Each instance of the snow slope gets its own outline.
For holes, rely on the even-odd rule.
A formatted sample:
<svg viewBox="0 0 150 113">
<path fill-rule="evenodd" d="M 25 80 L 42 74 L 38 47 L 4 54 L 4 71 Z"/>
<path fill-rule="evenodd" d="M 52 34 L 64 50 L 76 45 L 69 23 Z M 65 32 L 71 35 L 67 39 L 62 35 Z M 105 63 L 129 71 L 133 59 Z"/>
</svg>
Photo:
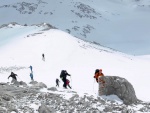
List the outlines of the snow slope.
<svg viewBox="0 0 150 113">
<path fill-rule="evenodd" d="M 150 101 L 150 96 L 149 98 L 150 93 L 148 89 L 150 85 L 149 78 L 149 68 L 150 60 L 143 58 L 129 55 L 98 45 L 78 39 L 62 31 L 56 29 L 44 30 L 46 26 L 36 27 L 38 26 L 26 26 L 14 25 L 10 25 L 0 29 L 0 35 L 1 37 L 5 36 L 1 31 L 4 31 L 8 33 L 7 37 L 11 39 L 11 40 L 1 46 L 0 49 L 1 56 L 0 57 L 0 82 L 8 82 L 7 78 L 10 74 L 11 71 L 15 72 L 18 76 L 18 80 L 24 81 L 28 83 L 31 81 L 29 76 L 30 72 L 29 66 L 32 65 L 33 69 L 34 78 L 36 81 L 45 83 L 49 87 L 55 86 L 55 82 L 56 78 L 59 78 L 60 73 L 62 69 L 67 70 L 71 75 L 71 79 L 69 76 L 68 78 L 71 82 L 73 89 L 79 93 L 86 93 L 94 95 L 97 95 L 97 84 L 93 78 L 95 69 L 102 68 L 105 75 L 118 76 L 125 78 L 132 84 L 135 89 L 136 94 L 139 99 L 146 101 Z M 45 55 L 45 63 L 42 59 L 42 53 L 46 54 Z M 1 41 L 4 38 L 0 38 Z M 62 87 L 62 81 L 61 84 Z"/>
<path fill-rule="evenodd" d="M 84 39 L 97 42 L 101 44 L 129 54 L 136 55 L 144 55 L 150 53 L 150 40 L 149 38 L 150 34 L 149 30 L 150 28 L 149 24 L 150 16 L 149 14 L 150 10 L 150 0 L 99 0 L 95 1 L 91 0 L 59 0 L 55 1 L 45 0 L 31 0 L 33 1 L 25 0 L 27 1 L 21 0 L 17 0 L 13 1 L 7 0 L 2 0 L 0 6 L 0 14 L 1 16 L 0 21 L 0 25 L 5 24 L 12 22 L 16 22 L 20 24 L 27 24 L 29 25 L 42 23 L 44 22 L 49 23 L 58 28 L 64 31 L 66 31 L 75 36 Z"/>
</svg>

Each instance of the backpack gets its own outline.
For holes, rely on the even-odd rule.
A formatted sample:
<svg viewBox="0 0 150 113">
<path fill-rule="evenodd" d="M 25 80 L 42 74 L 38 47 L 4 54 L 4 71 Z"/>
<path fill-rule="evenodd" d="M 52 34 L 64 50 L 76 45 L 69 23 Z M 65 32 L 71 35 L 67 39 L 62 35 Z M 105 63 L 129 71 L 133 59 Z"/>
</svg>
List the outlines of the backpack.
<svg viewBox="0 0 150 113">
<path fill-rule="evenodd" d="M 64 70 L 62 70 L 60 76 L 61 79 L 66 71 Z"/>
<path fill-rule="evenodd" d="M 99 72 L 99 69 L 96 69 L 95 72 L 95 74 Z"/>
<path fill-rule="evenodd" d="M 67 85 L 71 82 L 67 79 L 66 82 Z"/>
</svg>

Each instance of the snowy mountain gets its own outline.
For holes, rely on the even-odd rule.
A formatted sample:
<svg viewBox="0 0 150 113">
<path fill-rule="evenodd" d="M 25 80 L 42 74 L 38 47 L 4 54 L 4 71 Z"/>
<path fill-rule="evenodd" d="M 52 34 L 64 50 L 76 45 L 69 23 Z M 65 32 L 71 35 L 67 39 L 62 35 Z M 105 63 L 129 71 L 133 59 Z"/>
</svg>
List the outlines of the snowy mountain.
<svg viewBox="0 0 150 113">
<path fill-rule="evenodd" d="M 149 23 L 150 17 L 149 13 L 150 11 L 150 0 L 100 0 L 96 1 L 90 0 L 59 0 L 55 1 L 49 0 L 31 0 L 33 1 L 25 0 L 27 1 L 21 0 L 17 0 L 13 1 L 7 0 L 1 0 L 0 9 L 0 25 L 7 24 L 11 22 L 16 22 L 23 25 L 25 24 L 29 25 L 42 23 L 45 22 L 51 24 L 57 28 L 69 33 L 76 37 L 100 43 L 102 45 L 127 53 L 134 55 L 142 55 L 150 53 L 150 49 L 149 45 L 150 41 L 149 37 L 150 35 L 149 29 L 150 29 Z"/>
<path fill-rule="evenodd" d="M 149 56 L 143 56 L 139 57 L 125 54 L 109 48 L 76 38 L 64 32 L 57 29 L 50 29 L 54 27 L 47 24 L 36 25 L 30 26 L 23 26 L 15 24 L 4 25 L 0 30 L 0 49 L 1 56 L 0 57 L 0 81 L 2 82 L 0 85 L 1 91 L 6 91 L 6 95 L 2 95 L 5 93 L 1 93 L 1 97 L 4 103 L 0 103 L 3 105 L 3 110 L 9 108 L 9 110 L 18 112 L 22 113 L 24 112 L 43 113 L 36 110 L 47 109 L 47 107 L 53 111 L 58 113 L 63 112 L 97 112 L 95 111 L 104 112 L 116 112 L 120 113 L 127 112 L 135 112 L 139 113 L 144 112 L 150 112 L 149 106 L 150 96 L 149 98 L 150 93 L 148 89 L 150 85 L 149 78 L 149 65 L 150 63 Z M 114 95 L 108 96 L 98 96 L 98 86 L 93 78 L 95 69 L 102 68 L 105 76 L 119 76 L 127 79 L 133 86 L 138 99 L 145 101 L 140 103 L 127 106 L 127 105 L 122 104 L 122 102 L 119 98 Z M 61 81 L 59 88 L 55 87 L 56 83 L 55 82 L 56 78 L 59 78 L 60 73 L 62 69 L 66 70 L 72 75 L 68 78 L 71 82 L 72 89 L 62 89 L 63 82 Z M 10 84 L 11 79 L 7 79 L 10 74 L 12 71 L 18 75 L 17 79 L 26 83 L 29 86 L 21 86 L 17 87 Z M 30 71 L 29 66 L 31 65 L 33 66 L 33 73 L 35 81 L 39 82 L 39 84 L 43 83 L 48 87 L 39 91 L 37 86 L 32 86 L 28 83 L 32 82 L 29 75 Z M 45 55 L 45 61 L 42 60 L 42 53 L 46 54 Z M 16 94 L 13 98 L 7 95 Z M 5 85 L 8 81 L 9 86 Z M 11 106 L 13 102 L 15 105 Z M 4 88 L 9 87 L 6 89 Z"/>
</svg>

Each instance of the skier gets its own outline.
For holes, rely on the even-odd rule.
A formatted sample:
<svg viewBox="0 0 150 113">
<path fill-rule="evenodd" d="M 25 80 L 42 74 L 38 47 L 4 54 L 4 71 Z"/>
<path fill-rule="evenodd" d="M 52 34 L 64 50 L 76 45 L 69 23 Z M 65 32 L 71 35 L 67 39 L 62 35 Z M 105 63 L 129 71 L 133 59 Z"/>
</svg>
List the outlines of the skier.
<svg viewBox="0 0 150 113">
<path fill-rule="evenodd" d="M 30 65 L 29 67 L 31 71 L 32 74 L 32 66 Z"/>
<path fill-rule="evenodd" d="M 100 82 L 104 83 L 106 82 L 101 79 L 100 79 L 98 78 L 105 75 L 102 73 L 102 69 L 98 69 L 100 70 L 96 69 L 95 72 L 94 78 L 96 79 L 97 83 Z M 99 81 L 97 80 L 99 79 Z"/>
<path fill-rule="evenodd" d="M 59 82 L 60 82 L 58 78 L 56 80 L 56 88 L 58 86 L 59 88 Z"/>
<path fill-rule="evenodd" d="M 71 82 L 67 79 L 66 80 L 66 84 L 71 90 L 71 87 L 69 83 Z"/>
<path fill-rule="evenodd" d="M 72 75 L 68 74 L 66 70 L 62 70 L 60 76 L 60 77 L 64 83 L 63 86 L 63 87 L 67 89 L 66 85 L 67 86 L 66 82 L 67 84 L 66 79 L 67 76 L 71 76 Z"/>
<path fill-rule="evenodd" d="M 11 74 L 8 78 L 9 80 L 9 77 L 12 77 L 12 81 L 11 82 L 17 81 L 17 77 L 16 79 L 17 74 L 14 74 L 12 71 Z"/>
<path fill-rule="evenodd" d="M 105 84 L 105 82 L 101 77 L 105 75 L 102 73 L 102 69 L 98 69 L 100 70 L 96 69 L 95 71 L 95 76 L 94 77 L 96 80 L 98 84 L 99 82 L 99 94 L 102 95 L 103 95 Z"/>
<path fill-rule="evenodd" d="M 31 80 L 34 81 L 33 76 L 33 72 L 31 72 L 30 75 Z"/>
<path fill-rule="evenodd" d="M 45 61 L 45 56 L 46 55 L 42 54 L 42 60 Z"/>
</svg>

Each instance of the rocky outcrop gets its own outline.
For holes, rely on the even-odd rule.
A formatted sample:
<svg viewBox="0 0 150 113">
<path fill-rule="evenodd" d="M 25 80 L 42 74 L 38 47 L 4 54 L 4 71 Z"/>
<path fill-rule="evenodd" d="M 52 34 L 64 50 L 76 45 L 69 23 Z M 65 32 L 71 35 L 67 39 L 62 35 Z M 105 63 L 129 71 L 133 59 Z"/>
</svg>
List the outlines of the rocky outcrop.
<svg viewBox="0 0 150 113">
<path fill-rule="evenodd" d="M 105 77 L 100 77 L 99 80 L 99 82 L 101 78 L 104 81 L 106 82 L 103 84 L 100 82 L 99 83 L 99 95 L 113 95 L 111 94 L 117 95 L 122 101 L 123 99 L 124 104 L 128 104 L 126 105 L 132 104 L 137 102 L 137 98 L 133 87 L 125 78 L 123 78 L 116 76 L 103 76 Z"/>
<path fill-rule="evenodd" d="M 51 108 L 48 107 L 44 104 L 43 104 L 39 107 L 38 112 L 41 113 L 55 113 L 56 112 L 55 109 L 51 107 Z"/>
<path fill-rule="evenodd" d="M 78 93 L 74 91 L 71 90 L 73 89 L 65 89 L 53 87 L 47 88 L 47 91 L 42 92 L 40 89 L 44 87 L 45 88 L 46 87 L 43 83 L 35 81 L 32 81 L 30 85 L 26 84 L 28 85 L 21 85 L 25 83 L 21 82 L 18 82 L 22 84 L 17 86 L 15 84 L 5 83 L 0 83 L 0 113 L 51 113 L 57 113 L 55 112 L 62 113 L 108 113 L 106 112 L 113 113 L 135 113 L 140 111 L 141 113 L 150 112 L 150 108 L 149 107 L 150 103 L 139 102 L 137 104 L 127 105 L 118 102 L 114 100 L 110 100 L 101 96 L 96 97 L 92 95 L 90 95 L 86 93 L 83 95 L 78 95 Z M 141 105 L 140 106 L 140 107 L 137 106 Z"/>
</svg>

